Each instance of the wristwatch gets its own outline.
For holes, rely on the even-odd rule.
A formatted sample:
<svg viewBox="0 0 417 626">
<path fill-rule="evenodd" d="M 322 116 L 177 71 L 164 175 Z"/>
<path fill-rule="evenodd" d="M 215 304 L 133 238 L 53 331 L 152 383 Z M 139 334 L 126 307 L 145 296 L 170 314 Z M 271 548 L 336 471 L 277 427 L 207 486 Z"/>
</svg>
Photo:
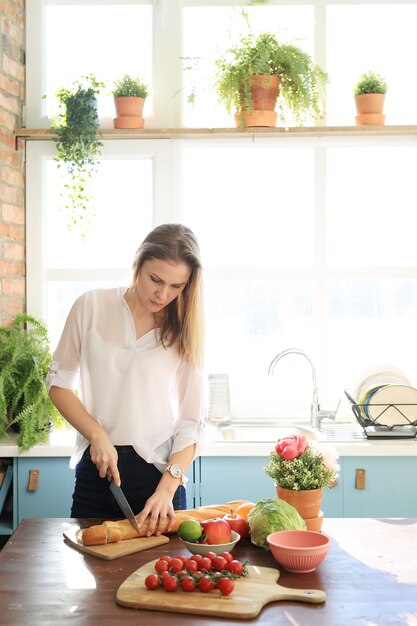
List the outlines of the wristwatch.
<svg viewBox="0 0 417 626">
<path fill-rule="evenodd" d="M 165 471 L 168 471 L 174 479 L 175 478 L 180 479 L 180 484 L 183 484 L 184 470 L 181 466 L 181 465 L 174 463 L 168 465 Z"/>
</svg>

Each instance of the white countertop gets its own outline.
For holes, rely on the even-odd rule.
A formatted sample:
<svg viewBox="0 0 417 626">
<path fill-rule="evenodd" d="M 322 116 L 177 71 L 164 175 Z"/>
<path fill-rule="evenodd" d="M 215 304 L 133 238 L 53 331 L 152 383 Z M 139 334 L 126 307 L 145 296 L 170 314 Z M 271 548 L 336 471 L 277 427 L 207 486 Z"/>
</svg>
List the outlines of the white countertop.
<svg viewBox="0 0 417 626">
<path fill-rule="evenodd" d="M 321 443 L 334 446 L 341 457 L 346 456 L 417 456 L 417 439 L 379 440 L 364 439 L 363 440 L 345 441 L 326 441 Z M 0 441 L 0 457 L 70 457 L 74 448 L 75 434 L 73 430 L 52 431 L 48 443 L 37 445 L 25 453 L 19 452 L 17 442 L 18 434 L 12 434 Z M 230 441 L 225 442 L 213 441 L 207 435 L 201 456 L 263 456 L 267 457 L 273 448 L 273 443 L 234 442 Z"/>
</svg>

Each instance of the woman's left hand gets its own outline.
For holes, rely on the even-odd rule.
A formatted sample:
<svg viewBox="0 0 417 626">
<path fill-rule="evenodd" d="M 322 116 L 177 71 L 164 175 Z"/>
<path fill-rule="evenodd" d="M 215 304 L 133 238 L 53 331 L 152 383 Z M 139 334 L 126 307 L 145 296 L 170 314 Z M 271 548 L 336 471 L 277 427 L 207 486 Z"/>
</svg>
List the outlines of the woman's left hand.
<svg viewBox="0 0 417 626">
<path fill-rule="evenodd" d="M 147 532 L 147 536 L 155 535 L 159 536 L 164 532 L 170 531 L 176 521 L 175 513 L 172 502 L 172 494 L 166 491 L 160 491 L 156 490 L 152 496 L 147 501 L 144 508 L 136 518 L 140 528 L 149 515 L 149 523 Z"/>
</svg>

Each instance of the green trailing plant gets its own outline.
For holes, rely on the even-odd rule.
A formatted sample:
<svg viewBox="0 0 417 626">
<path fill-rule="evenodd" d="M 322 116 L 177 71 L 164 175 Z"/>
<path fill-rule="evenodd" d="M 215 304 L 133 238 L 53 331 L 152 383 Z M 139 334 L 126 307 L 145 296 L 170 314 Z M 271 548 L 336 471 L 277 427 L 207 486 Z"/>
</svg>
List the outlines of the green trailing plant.
<svg viewBox="0 0 417 626">
<path fill-rule="evenodd" d="M 89 184 L 92 177 L 97 170 L 98 159 L 101 155 L 102 143 L 98 132 L 99 124 L 97 109 L 97 96 L 105 86 L 103 82 L 98 81 L 94 75 L 90 74 L 73 83 L 71 88 L 61 87 L 55 95 L 59 103 L 59 111 L 52 121 L 51 127 L 55 130 L 57 137 L 56 141 L 57 155 L 55 159 L 59 166 L 65 169 L 64 181 L 61 191 L 69 229 L 77 225 L 84 239 L 94 213 L 90 209 L 92 200 Z"/>
<path fill-rule="evenodd" d="M 354 89 L 354 95 L 373 94 L 384 94 L 387 92 L 388 88 L 387 84 L 384 78 L 380 75 L 372 71 L 369 71 L 362 74 Z"/>
<path fill-rule="evenodd" d="M 310 115 L 316 118 L 323 114 L 324 92 L 328 77 L 320 67 L 314 63 L 310 55 L 293 44 L 280 43 L 273 33 L 266 32 L 257 36 L 251 33 L 242 37 L 239 44 L 228 49 L 225 54 L 216 59 L 215 87 L 220 101 L 224 104 L 229 114 L 244 109 L 252 110 L 250 89 L 253 75 L 279 76 L 280 80 L 280 93 L 277 104 L 279 119 L 284 122 L 289 111 L 291 111 L 295 121 L 300 124 Z"/>
<path fill-rule="evenodd" d="M 145 98 L 149 95 L 149 91 L 148 86 L 142 79 L 133 77 L 125 73 L 122 78 L 114 82 L 114 86 L 112 91 L 114 98 L 127 96 L 130 97 L 136 97 Z"/>
<path fill-rule="evenodd" d="M 45 381 L 52 359 L 46 325 L 41 320 L 26 314 L 17 315 L 9 327 L 0 327 L 0 438 L 10 431 L 18 431 L 18 445 L 21 450 L 27 450 L 37 444 L 47 440 L 51 424 L 59 429 L 67 423 L 50 400 Z"/>
</svg>

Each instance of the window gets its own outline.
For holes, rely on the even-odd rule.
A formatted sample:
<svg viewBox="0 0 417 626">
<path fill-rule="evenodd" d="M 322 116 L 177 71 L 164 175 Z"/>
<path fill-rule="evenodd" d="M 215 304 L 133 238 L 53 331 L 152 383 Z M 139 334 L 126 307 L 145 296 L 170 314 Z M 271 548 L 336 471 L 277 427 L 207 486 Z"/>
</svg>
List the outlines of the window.
<svg viewBox="0 0 417 626">
<path fill-rule="evenodd" d="M 201 244 L 205 272 L 208 330 L 206 365 L 208 373 L 229 373 L 232 416 L 280 416 L 308 419 L 311 396 L 311 372 L 306 361 L 295 356 L 277 365 L 274 377 L 267 377 L 268 364 L 279 351 L 292 346 L 306 350 L 316 365 L 321 406 L 334 409 L 345 387 L 353 387 L 363 369 L 374 363 L 391 363 L 404 370 L 413 382 L 417 335 L 413 332 L 417 315 L 417 268 L 414 240 L 417 224 L 417 195 L 413 179 L 417 160 L 417 138 L 413 133 L 400 135 L 262 138 L 234 135 L 227 139 L 106 140 L 95 188 L 96 226 L 83 245 L 75 233 L 67 232 L 62 215 L 56 212 L 57 189 L 53 142 L 28 142 L 27 248 L 28 252 L 28 310 L 47 319 L 55 343 L 70 305 L 78 294 L 94 286 L 125 283 L 130 278 L 130 267 L 136 247 L 154 224 L 182 220 L 194 230 Z M 254 29 L 279 27 L 291 38 L 299 39 L 329 73 L 327 124 L 354 124 L 353 85 L 359 73 L 371 68 L 383 74 L 392 90 L 387 99 L 387 123 L 416 124 L 417 111 L 399 100 L 399 82 L 409 85 L 417 14 L 416 2 L 347 2 L 316 0 L 302 3 L 290 0 L 285 4 L 271 1 L 268 6 L 249 7 Z M 200 101 L 201 91 L 193 108 L 185 100 L 195 78 L 183 68 L 183 56 L 199 56 L 204 64 L 199 76 L 206 78 L 210 65 L 204 60 L 228 39 L 228 31 L 236 27 L 236 2 L 161 0 L 157 3 L 130 0 L 120 5 L 120 17 L 125 10 L 147 33 L 141 45 L 149 52 L 145 65 L 125 65 L 123 54 L 114 67 L 151 77 L 154 97 L 146 126 L 165 128 L 177 126 L 224 127 L 233 125 L 210 93 L 206 104 Z M 28 77 L 28 114 L 32 126 L 46 125 L 37 97 L 43 83 L 37 70 Z M 45 5 L 55 11 L 84 11 L 83 3 L 48 0 Z M 56 67 L 72 66 L 62 51 L 53 61 Z M 85 50 L 86 72 L 95 69 L 94 57 Z M 110 37 L 96 28 L 97 50 Z M 113 3 L 92 1 L 87 4 L 93 12 Z M 28 43 L 28 68 L 33 66 L 33 49 Z M 137 37 L 130 37 L 134 53 L 138 59 Z M 352 29 L 359 45 L 357 53 L 352 50 Z M 39 2 L 28 3 L 29 17 L 36 13 L 34 8 Z M 39 37 L 28 24 L 29 37 Z M 44 74 L 52 84 L 53 69 Z M 46 32 L 44 43 L 57 36 Z M 390 45 L 385 51 L 388 30 Z M 373 27 L 378 13 L 378 28 Z"/>
</svg>

